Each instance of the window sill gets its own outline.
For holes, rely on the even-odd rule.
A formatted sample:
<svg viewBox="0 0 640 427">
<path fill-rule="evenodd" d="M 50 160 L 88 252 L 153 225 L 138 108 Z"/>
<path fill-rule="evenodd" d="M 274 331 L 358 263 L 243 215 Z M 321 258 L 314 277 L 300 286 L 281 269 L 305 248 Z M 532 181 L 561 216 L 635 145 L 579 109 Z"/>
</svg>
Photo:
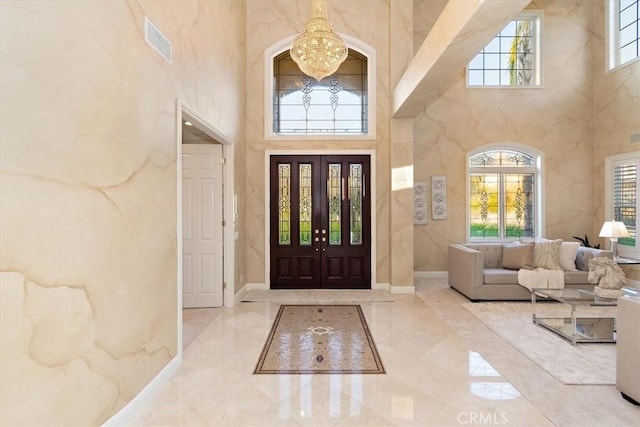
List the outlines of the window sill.
<svg viewBox="0 0 640 427">
<path fill-rule="evenodd" d="M 610 74 L 623 69 L 629 66 L 637 63 L 640 62 L 640 57 L 638 57 L 634 59 L 622 64 L 617 65 L 611 68 L 608 68 L 606 74 Z"/>
</svg>

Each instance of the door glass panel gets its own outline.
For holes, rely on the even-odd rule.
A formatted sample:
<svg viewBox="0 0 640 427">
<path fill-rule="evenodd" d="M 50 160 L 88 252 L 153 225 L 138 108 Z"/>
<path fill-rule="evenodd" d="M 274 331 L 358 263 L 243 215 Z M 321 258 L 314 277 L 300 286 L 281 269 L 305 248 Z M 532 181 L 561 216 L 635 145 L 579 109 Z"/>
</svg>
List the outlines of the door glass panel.
<svg viewBox="0 0 640 427">
<path fill-rule="evenodd" d="M 290 231 L 291 227 L 290 220 L 290 201 L 291 197 L 290 188 L 290 180 L 291 168 L 290 164 L 279 164 L 278 167 L 279 202 L 279 221 L 278 225 L 279 229 L 279 244 L 291 245 L 291 238 Z"/>
<path fill-rule="evenodd" d="M 312 231 L 311 233 L 312 223 L 311 219 L 312 217 L 312 183 L 311 179 L 312 175 L 312 168 L 311 164 L 299 164 L 299 224 L 300 234 L 299 239 L 300 245 L 311 245 L 312 241 Z"/>
<path fill-rule="evenodd" d="M 349 183 L 350 220 L 350 243 L 353 245 L 362 245 L 362 200 L 363 196 L 362 173 L 362 164 L 350 164 Z"/>
<path fill-rule="evenodd" d="M 329 178 L 327 187 L 329 211 L 329 245 L 337 245 L 341 244 L 341 206 L 342 196 L 341 163 L 333 164 L 329 164 Z"/>
</svg>

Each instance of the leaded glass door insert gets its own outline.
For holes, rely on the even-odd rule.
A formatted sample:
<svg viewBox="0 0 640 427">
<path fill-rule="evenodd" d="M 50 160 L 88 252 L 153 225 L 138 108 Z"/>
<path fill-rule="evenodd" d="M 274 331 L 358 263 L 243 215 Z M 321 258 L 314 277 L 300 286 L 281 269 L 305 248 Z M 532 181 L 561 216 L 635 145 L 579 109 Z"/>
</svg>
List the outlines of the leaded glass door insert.
<svg viewBox="0 0 640 427">
<path fill-rule="evenodd" d="M 366 189 L 370 183 L 369 168 L 369 156 L 271 156 L 270 209 L 270 249 L 271 253 L 270 268 L 271 288 L 371 288 L 370 219 L 370 203 Z"/>
</svg>

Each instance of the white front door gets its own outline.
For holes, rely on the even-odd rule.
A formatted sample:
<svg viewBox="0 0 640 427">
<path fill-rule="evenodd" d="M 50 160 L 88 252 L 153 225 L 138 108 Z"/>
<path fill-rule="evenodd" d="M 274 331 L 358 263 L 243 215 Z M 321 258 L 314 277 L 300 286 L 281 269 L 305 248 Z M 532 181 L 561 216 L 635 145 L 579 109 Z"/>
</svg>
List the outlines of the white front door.
<svg viewBox="0 0 640 427">
<path fill-rule="evenodd" d="M 223 181 L 222 144 L 182 144 L 183 226 L 183 308 L 206 307 L 218 307 L 223 305 L 223 234 L 222 211 Z"/>
</svg>

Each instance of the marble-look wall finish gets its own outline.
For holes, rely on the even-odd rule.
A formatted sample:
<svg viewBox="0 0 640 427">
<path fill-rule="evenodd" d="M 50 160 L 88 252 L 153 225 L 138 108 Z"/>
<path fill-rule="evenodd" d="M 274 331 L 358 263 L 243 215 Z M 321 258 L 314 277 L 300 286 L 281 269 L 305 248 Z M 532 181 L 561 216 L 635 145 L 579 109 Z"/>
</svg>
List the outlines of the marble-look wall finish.
<svg viewBox="0 0 640 427">
<path fill-rule="evenodd" d="M 238 143 L 243 140 L 245 3 L 231 0 L 214 2 L 108 1 L 91 2 L 0 1 L 1 85 L 0 110 L 0 293 L 1 328 L 0 425 L 100 425 L 139 393 L 177 353 L 176 116 L 176 99 L 181 99 Z M 144 16 L 148 17 L 173 44 L 173 64 L 166 63 L 144 40 Z"/>
<path fill-rule="evenodd" d="M 593 103 L 592 19 L 593 15 L 592 1 L 583 0 L 535 0 L 527 8 L 544 10 L 542 33 L 542 87 L 533 89 L 485 88 L 466 89 L 464 70 L 450 70 L 459 74 L 458 82 L 415 119 L 414 137 L 415 181 L 427 181 L 432 175 L 445 175 L 447 179 L 448 218 L 444 221 L 430 222 L 425 226 L 414 227 L 414 248 L 416 271 L 446 271 L 447 245 L 466 241 L 466 153 L 485 144 L 500 142 L 524 144 L 544 153 L 544 237 L 570 239 L 572 235 L 594 234 L 594 196 L 592 180 L 594 158 L 591 123 Z M 416 2 L 414 22 L 422 21 L 421 13 L 432 9 L 420 4 L 429 2 Z M 424 38 L 424 29 L 415 36 Z"/>
<path fill-rule="evenodd" d="M 603 0 L 593 2 L 593 24 L 594 42 L 592 43 L 594 87 L 593 130 L 594 160 L 593 188 L 595 197 L 594 204 L 594 220 L 593 227 L 594 233 L 598 231 L 605 219 L 604 208 L 604 166 L 606 157 L 619 154 L 634 152 L 640 152 L 640 144 L 630 142 L 630 134 L 640 132 L 640 61 L 636 61 L 609 72 L 605 71 L 605 11 Z M 633 280 L 640 281 L 640 266 L 624 266 L 627 277 Z"/>
<path fill-rule="evenodd" d="M 392 87 L 390 80 L 390 65 L 397 59 L 399 63 L 406 63 L 406 44 L 398 34 L 395 39 L 402 43 L 402 49 L 395 50 L 390 48 L 389 22 L 391 5 L 389 1 L 381 0 L 328 1 L 328 12 L 334 31 L 360 40 L 374 47 L 376 51 L 377 69 L 376 94 L 369 99 L 376 101 L 377 115 L 376 140 L 264 140 L 264 55 L 265 49 L 286 38 L 302 32 L 310 13 L 310 2 L 306 0 L 247 0 L 247 166 L 247 234 L 252 237 L 247 243 L 247 283 L 265 283 L 265 194 L 267 183 L 264 178 L 265 150 L 334 150 L 337 154 L 341 150 L 375 150 L 377 173 L 375 177 L 377 196 L 373 208 L 376 212 L 377 254 L 375 259 L 377 272 L 374 282 L 389 283 L 391 279 L 390 250 L 391 217 L 390 160 L 390 96 Z M 411 13 L 399 13 L 394 22 L 398 33 L 404 28 L 408 34 L 411 30 Z"/>
</svg>

